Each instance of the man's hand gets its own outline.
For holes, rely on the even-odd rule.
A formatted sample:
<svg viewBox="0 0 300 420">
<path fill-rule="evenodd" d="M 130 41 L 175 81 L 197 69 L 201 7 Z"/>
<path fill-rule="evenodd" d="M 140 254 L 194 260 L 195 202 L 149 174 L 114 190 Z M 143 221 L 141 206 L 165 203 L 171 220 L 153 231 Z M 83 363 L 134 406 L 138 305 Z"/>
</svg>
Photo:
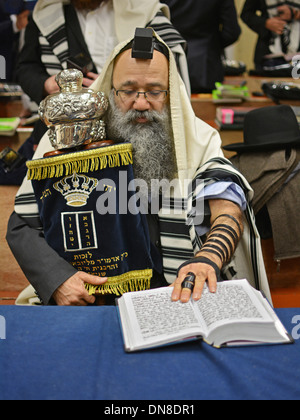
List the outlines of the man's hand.
<svg viewBox="0 0 300 420">
<path fill-rule="evenodd" d="M 200 299 L 206 282 L 211 293 L 216 293 L 217 289 L 217 275 L 216 270 L 221 269 L 226 262 L 229 262 L 242 235 L 243 229 L 243 216 L 240 208 L 235 203 L 225 200 L 217 199 L 209 200 L 211 215 L 211 220 L 212 226 L 205 243 L 200 252 L 196 254 L 196 257 L 203 257 L 213 264 L 191 261 L 191 264 L 183 265 L 178 274 L 176 281 L 172 285 L 174 288 L 172 295 L 172 300 L 176 301 L 180 300 L 184 303 L 188 302 L 191 297 L 196 301 Z M 195 274 L 195 284 L 192 295 L 190 290 L 186 288 L 182 288 L 182 284 L 189 272 Z M 212 242 L 213 238 L 216 242 Z M 215 270 L 214 265 L 217 266 Z"/>
<path fill-rule="evenodd" d="M 58 93 L 60 89 L 56 81 L 56 75 L 53 75 L 46 80 L 44 84 L 44 90 L 45 96 L 52 95 L 50 94 Z M 90 87 L 94 81 L 98 78 L 98 74 L 92 72 L 88 72 L 86 77 L 83 78 L 83 84 L 82 82 L 83 87 Z"/>
<path fill-rule="evenodd" d="M 55 79 L 57 78 L 55 77 L 57 76 L 53 75 L 46 80 L 44 84 L 44 90 L 45 96 L 46 96 L 59 92 L 59 87 Z"/>
<path fill-rule="evenodd" d="M 279 17 L 273 17 L 275 18 L 271 18 L 266 21 L 266 28 L 272 32 L 273 32 L 278 35 L 282 35 L 286 24 L 286 21 Z"/>
<path fill-rule="evenodd" d="M 90 72 L 88 73 L 87 73 L 86 77 L 83 78 L 83 86 L 88 88 L 89 87 L 93 84 L 93 82 L 97 79 L 99 75 L 95 73 L 91 72 Z"/>
<path fill-rule="evenodd" d="M 215 271 L 213 267 L 207 264 L 199 263 L 194 263 L 184 266 L 179 272 L 179 274 L 174 284 L 173 283 L 174 289 L 172 295 L 172 301 L 176 301 L 181 300 L 182 303 L 187 303 L 191 297 L 191 290 L 184 288 L 182 290 L 182 283 L 189 272 L 195 273 L 195 283 L 194 290 L 192 296 L 193 300 L 198 301 L 201 297 L 205 283 L 208 282 L 209 291 L 212 293 L 216 293 L 217 287 L 217 276 Z M 220 264 L 220 261 L 215 260 L 210 254 L 209 259 L 214 262 Z M 200 255 L 205 257 L 205 252 Z"/>
<path fill-rule="evenodd" d="M 18 30 L 20 31 L 26 27 L 28 23 L 28 19 L 30 12 L 29 10 L 24 10 L 24 11 L 17 15 L 16 24 Z"/>
<path fill-rule="evenodd" d="M 79 271 L 64 283 L 54 292 L 53 297 L 58 306 L 86 306 L 94 303 L 96 299 L 94 296 L 90 296 L 88 292 L 85 288 L 85 282 L 97 286 L 99 286 L 107 282 L 107 278 L 98 277 Z"/>
</svg>

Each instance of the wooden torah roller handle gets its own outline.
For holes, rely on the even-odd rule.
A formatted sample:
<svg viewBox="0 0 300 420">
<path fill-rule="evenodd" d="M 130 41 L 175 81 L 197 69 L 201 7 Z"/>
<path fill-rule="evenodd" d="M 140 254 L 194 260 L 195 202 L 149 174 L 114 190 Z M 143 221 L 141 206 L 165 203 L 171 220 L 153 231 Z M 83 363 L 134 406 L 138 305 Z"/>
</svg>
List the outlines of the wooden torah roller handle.
<svg viewBox="0 0 300 420">
<path fill-rule="evenodd" d="M 102 141 L 92 142 L 86 145 L 70 149 L 62 149 L 48 152 L 44 154 L 44 158 L 53 157 L 61 155 L 68 153 L 76 152 L 82 150 L 90 150 L 103 147 L 107 147 L 112 145 L 116 143 L 112 140 L 100 140 Z"/>
</svg>

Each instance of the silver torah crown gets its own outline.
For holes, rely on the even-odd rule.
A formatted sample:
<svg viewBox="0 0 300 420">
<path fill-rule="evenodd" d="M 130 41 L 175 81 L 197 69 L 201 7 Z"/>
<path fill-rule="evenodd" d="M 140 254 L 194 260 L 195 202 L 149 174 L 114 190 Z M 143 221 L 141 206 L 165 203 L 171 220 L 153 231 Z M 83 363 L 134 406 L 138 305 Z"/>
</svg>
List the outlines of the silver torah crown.
<svg viewBox="0 0 300 420">
<path fill-rule="evenodd" d="M 96 141 L 102 140 L 106 138 L 105 124 L 101 119 L 108 107 L 108 101 L 103 92 L 94 92 L 92 89 L 82 88 L 82 84 L 83 76 L 82 72 L 76 69 L 68 69 L 60 72 L 56 77 L 56 81 L 60 88 L 60 92 L 49 96 L 40 103 L 39 110 L 39 115 L 49 129 L 48 132 L 51 144 L 56 150 L 76 147 Z"/>
</svg>

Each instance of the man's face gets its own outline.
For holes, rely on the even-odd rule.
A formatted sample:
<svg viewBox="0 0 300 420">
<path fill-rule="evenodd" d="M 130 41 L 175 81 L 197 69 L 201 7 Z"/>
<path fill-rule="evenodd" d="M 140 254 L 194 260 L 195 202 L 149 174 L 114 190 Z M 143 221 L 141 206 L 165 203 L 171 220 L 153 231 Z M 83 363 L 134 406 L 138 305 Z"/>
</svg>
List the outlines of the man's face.
<svg viewBox="0 0 300 420">
<path fill-rule="evenodd" d="M 162 54 L 154 49 L 153 60 L 132 59 L 131 54 L 131 50 L 127 50 L 118 57 L 115 64 L 113 79 L 113 85 L 115 91 L 122 90 L 133 90 L 138 92 L 157 91 L 168 91 L 169 83 L 169 64 L 167 58 Z M 115 101 L 117 106 L 124 113 L 130 110 L 145 111 L 153 110 L 161 113 L 168 103 L 166 94 L 164 101 L 148 101 L 143 94 L 128 101 L 123 99 L 115 93 Z M 145 118 L 140 118 L 136 123 L 146 123 Z"/>
<path fill-rule="evenodd" d="M 135 93 L 129 101 L 126 95 L 122 99 L 121 95 L 117 95 L 115 89 L 128 90 L 138 92 L 144 92 L 156 90 L 168 90 L 169 82 L 169 64 L 167 58 L 162 54 L 155 51 L 153 60 L 137 60 L 131 58 L 131 50 L 127 50 L 116 61 L 113 77 L 113 87 L 109 98 L 110 106 L 106 118 L 107 137 L 118 142 L 131 142 L 133 149 L 133 165 L 135 177 L 146 181 L 149 186 L 152 180 L 173 179 L 176 175 L 177 169 L 168 96 L 162 96 L 162 101 L 148 101 L 142 94 L 137 98 Z"/>
</svg>

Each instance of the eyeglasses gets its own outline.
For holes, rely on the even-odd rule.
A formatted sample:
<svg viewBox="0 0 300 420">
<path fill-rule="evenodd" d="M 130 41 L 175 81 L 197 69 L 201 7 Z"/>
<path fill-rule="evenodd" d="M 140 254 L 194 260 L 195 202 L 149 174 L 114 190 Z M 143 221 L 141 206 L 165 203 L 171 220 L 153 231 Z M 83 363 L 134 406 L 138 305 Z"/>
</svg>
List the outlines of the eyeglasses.
<svg viewBox="0 0 300 420">
<path fill-rule="evenodd" d="M 153 90 L 144 92 L 140 92 L 135 90 L 117 90 L 113 88 L 116 93 L 117 96 L 125 103 L 133 102 L 137 100 L 138 99 L 140 95 L 144 95 L 145 99 L 150 103 L 155 102 L 164 102 L 168 95 L 168 90 Z"/>
</svg>

